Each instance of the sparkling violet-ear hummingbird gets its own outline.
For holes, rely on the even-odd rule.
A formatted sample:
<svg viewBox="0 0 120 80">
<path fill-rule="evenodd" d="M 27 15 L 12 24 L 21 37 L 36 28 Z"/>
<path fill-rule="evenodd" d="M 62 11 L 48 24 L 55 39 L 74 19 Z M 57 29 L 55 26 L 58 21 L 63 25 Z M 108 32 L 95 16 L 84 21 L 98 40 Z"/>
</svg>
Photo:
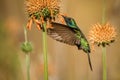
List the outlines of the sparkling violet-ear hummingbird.
<svg viewBox="0 0 120 80">
<path fill-rule="evenodd" d="M 57 23 L 55 22 L 51 22 L 53 28 L 48 28 L 47 30 L 47 34 L 51 37 L 56 40 L 70 45 L 77 46 L 79 51 L 80 50 L 82 49 L 86 54 L 87 52 L 89 64 L 90 65 L 90 69 L 93 70 L 92 67 L 90 56 L 90 47 L 88 42 L 86 38 L 77 25 L 74 19 L 70 17 L 64 16 L 62 15 L 63 18 L 66 24 Z"/>
</svg>

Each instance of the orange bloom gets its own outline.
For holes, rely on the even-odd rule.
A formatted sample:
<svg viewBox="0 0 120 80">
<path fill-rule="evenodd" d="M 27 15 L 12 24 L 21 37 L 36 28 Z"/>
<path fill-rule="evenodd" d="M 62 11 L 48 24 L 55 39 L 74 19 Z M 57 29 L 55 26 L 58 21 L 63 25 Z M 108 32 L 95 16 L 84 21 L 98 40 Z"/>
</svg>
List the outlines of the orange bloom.
<svg viewBox="0 0 120 80">
<path fill-rule="evenodd" d="M 27 24 L 27 28 L 31 29 L 31 26 L 33 22 L 35 22 L 38 29 L 40 30 L 42 28 L 42 24 L 45 22 L 47 22 L 48 25 L 51 21 L 52 19 L 53 21 L 58 14 L 59 14 L 60 10 L 60 6 L 59 5 L 60 1 L 56 0 L 26 0 L 25 3 L 26 8 L 26 12 L 27 12 L 30 19 L 29 19 Z M 49 25 L 46 27 L 50 27 L 50 25 Z"/>
<path fill-rule="evenodd" d="M 105 47 L 107 44 L 108 46 L 110 42 L 111 43 L 115 41 L 116 35 L 117 34 L 114 27 L 110 24 L 108 23 L 107 23 L 104 25 L 97 24 L 93 25 L 92 29 L 89 31 L 89 38 L 92 44 L 97 44 L 99 47 L 101 45 Z"/>
</svg>

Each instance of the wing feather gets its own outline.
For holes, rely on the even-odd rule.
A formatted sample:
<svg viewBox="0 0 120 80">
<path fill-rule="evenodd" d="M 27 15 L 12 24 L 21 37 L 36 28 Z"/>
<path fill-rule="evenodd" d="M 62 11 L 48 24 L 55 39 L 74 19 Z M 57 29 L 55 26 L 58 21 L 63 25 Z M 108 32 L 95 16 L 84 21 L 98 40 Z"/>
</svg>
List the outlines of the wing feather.
<svg viewBox="0 0 120 80">
<path fill-rule="evenodd" d="M 76 37 L 75 32 L 68 26 L 62 24 L 51 22 L 53 23 L 51 23 L 53 28 L 48 28 L 47 30 L 47 34 L 54 39 L 61 42 L 71 45 L 75 45 L 76 43 L 79 44 L 80 44 L 80 40 Z"/>
</svg>

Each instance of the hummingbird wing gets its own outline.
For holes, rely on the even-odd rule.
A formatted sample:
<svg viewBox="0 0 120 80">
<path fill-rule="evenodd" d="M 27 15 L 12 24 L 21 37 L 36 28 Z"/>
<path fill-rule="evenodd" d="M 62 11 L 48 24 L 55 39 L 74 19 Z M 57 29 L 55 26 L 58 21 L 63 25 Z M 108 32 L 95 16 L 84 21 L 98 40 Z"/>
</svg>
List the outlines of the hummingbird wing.
<svg viewBox="0 0 120 80">
<path fill-rule="evenodd" d="M 48 28 L 47 30 L 47 34 L 51 37 L 56 40 L 67 44 L 72 45 L 80 44 L 80 39 L 76 37 L 75 31 L 73 30 L 71 30 L 73 29 L 69 27 L 69 26 L 58 23 L 53 22 L 51 23 L 53 28 Z"/>
</svg>

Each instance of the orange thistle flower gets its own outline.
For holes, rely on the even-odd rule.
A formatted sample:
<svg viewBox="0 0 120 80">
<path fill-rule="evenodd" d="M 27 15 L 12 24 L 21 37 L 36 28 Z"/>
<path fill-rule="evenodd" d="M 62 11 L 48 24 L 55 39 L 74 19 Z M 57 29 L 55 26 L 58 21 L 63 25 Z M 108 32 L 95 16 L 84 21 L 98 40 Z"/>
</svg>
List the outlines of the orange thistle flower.
<svg viewBox="0 0 120 80">
<path fill-rule="evenodd" d="M 104 48 L 107 44 L 108 46 L 110 42 L 111 43 L 115 41 L 116 35 L 117 34 L 115 30 L 115 29 L 111 24 L 107 23 L 104 25 L 100 25 L 99 23 L 94 25 L 93 26 L 92 28 L 89 32 L 89 38 L 92 44 L 97 44 L 98 46 L 102 45 Z"/>
<path fill-rule="evenodd" d="M 31 29 L 31 26 L 33 22 L 35 22 L 38 29 L 40 30 L 42 28 L 42 24 L 45 22 L 47 22 L 47 24 L 48 24 L 52 21 L 50 20 L 55 20 L 55 17 L 59 14 L 60 10 L 59 2 L 61 1 L 57 0 L 26 0 L 25 3 L 26 8 L 26 12 L 27 12 L 30 19 L 28 20 L 27 27 L 29 29 Z M 47 28 L 51 27 L 48 25 Z"/>
</svg>

